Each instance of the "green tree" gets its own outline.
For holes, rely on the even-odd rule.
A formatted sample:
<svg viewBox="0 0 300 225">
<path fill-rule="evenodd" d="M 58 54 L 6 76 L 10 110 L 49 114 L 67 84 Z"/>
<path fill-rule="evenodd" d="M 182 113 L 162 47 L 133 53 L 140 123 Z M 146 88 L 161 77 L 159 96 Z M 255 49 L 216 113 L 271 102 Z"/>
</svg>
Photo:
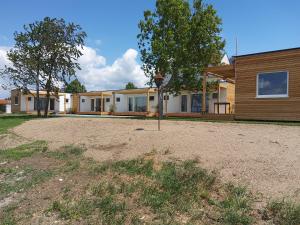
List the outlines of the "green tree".
<svg viewBox="0 0 300 225">
<path fill-rule="evenodd" d="M 159 71 L 164 77 L 171 77 L 166 88 L 170 92 L 179 93 L 183 88 L 189 90 L 199 90 L 201 86 L 201 75 L 207 66 L 220 63 L 225 43 L 220 36 L 221 28 L 221 20 L 217 15 L 212 5 L 205 4 L 200 0 L 194 0 L 191 6 L 187 0 L 156 0 L 156 9 L 153 11 L 144 11 L 144 19 L 139 22 L 139 26 L 140 32 L 137 37 L 142 60 L 144 73 L 149 79 L 149 84 L 153 86 L 155 74 Z"/>
<path fill-rule="evenodd" d="M 125 87 L 125 89 L 136 89 L 137 88 L 133 82 L 128 82 Z"/>
<path fill-rule="evenodd" d="M 77 59 L 82 55 L 81 50 L 84 44 L 84 38 L 86 37 L 86 33 L 82 30 L 80 26 L 73 23 L 66 23 L 63 19 L 59 19 L 46 17 L 41 21 L 37 21 L 31 24 L 24 26 L 24 31 L 15 33 L 15 46 L 7 54 L 9 59 L 12 63 L 12 66 L 6 66 L 2 74 L 3 76 L 7 76 L 14 86 L 25 92 L 30 92 L 30 89 L 35 85 L 37 93 L 37 105 L 38 113 L 40 116 L 39 90 L 43 89 L 47 91 L 46 98 L 47 98 L 44 115 L 48 117 L 48 108 L 50 99 L 50 95 L 55 95 L 58 93 L 59 87 L 62 83 L 66 84 L 75 75 L 76 71 L 80 69 Z"/>
<path fill-rule="evenodd" d="M 38 116 L 41 116 L 41 111 L 39 101 L 40 98 L 39 93 L 41 81 L 42 56 L 43 52 L 41 41 L 41 27 L 35 27 L 31 25 L 24 25 L 24 31 L 20 32 L 15 32 L 14 35 L 15 44 L 13 48 L 7 52 L 7 56 L 11 63 L 11 65 L 5 67 L 1 74 L 7 81 L 8 79 L 9 84 L 17 88 L 21 91 L 29 94 L 33 86 L 36 90 L 37 110 Z"/>
<path fill-rule="evenodd" d="M 42 21 L 36 22 L 32 25 L 37 27 L 42 26 L 42 34 L 45 38 L 43 44 L 46 54 L 42 56 L 44 61 L 43 66 L 43 75 L 44 87 L 46 91 L 46 98 L 47 98 L 45 110 L 45 116 L 49 115 L 48 114 L 48 107 L 51 93 L 57 93 L 58 89 L 58 84 L 62 83 L 66 84 L 73 76 L 75 76 L 76 71 L 81 69 L 77 61 L 80 56 L 83 56 L 81 51 L 83 47 L 86 34 L 79 25 L 72 23 L 67 23 L 62 19 L 52 19 L 47 17 Z"/>
<path fill-rule="evenodd" d="M 81 93 L 86 92 L 86 89 L 84 85 L 82 84 L 81 83 L 78 79 L 76 79 L 74 80 L 68 84 L 67 85 L 65 89 L 65 92 L 68 93 Z"/>
</svg>

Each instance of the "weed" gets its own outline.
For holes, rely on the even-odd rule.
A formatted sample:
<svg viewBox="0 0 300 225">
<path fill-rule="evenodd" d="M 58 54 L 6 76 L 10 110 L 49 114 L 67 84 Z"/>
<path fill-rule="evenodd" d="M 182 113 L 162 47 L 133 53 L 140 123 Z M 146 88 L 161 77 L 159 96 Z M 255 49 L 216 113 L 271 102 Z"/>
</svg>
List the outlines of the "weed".
<svg viewBox="0 0 300 225">
<path fill-rule="evenodd" d="M 138 159 L 134 159 L 134 160 L 123 161 L 119 161 L 113 164 L 112 165 L 112 169 L 121 173 L 126 173 L 130 175 L 144 175 L 149 177 L 150 176 L 153 174 L 153 161 L 151 160 Z"/>
<path fill-rule="evenodd" d="M 300 224 L 300 204 L 292 203 L 294 202 L 288 201 L 283 200 L 281 201 L 273 201 L 269 203 L 267 207 L 271 213 L 273 218 L 274 224 L 281 225 L 296 225 Z"/>
<path fill-rule="evenodd" d="M 222 220 L 224 224 L 235 225 L 248 225 L 252 223 L 253 222 L 253 218 L 249 215 L 251 208 L 251 199 L 246 190 L 246 188 L 232 185 L 233 184 L 228 184 L 226 189 L 227 193 L 225 200 L 220 203 L 220 207 L 222 211 L 222 216 L 221 220 Z"/>
<path fill-rule="evenodd" d="M 47 149 L 47 143 L 44 141 L 36 141 L 31 143 L 18 146 L 18 147 L 8 149 L 0 151 L 0 159 L 11 160 L 19 160 L 23 158 L 32 156 L 34 153 L 39 152 L 45 152 Z"/>
</svg>

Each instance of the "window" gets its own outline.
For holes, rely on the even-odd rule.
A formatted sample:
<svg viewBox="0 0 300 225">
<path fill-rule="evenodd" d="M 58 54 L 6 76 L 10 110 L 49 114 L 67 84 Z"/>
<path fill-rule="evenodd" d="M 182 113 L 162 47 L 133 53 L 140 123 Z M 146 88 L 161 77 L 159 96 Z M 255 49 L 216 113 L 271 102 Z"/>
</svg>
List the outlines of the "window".
<svg viewBox="0 0 300 225">
<path fill-rule="evenodd" d="M 85 99 L 82 99 L 82 103 L 85 103 Z"/>
<path fill-rule="evenodd" d="M 106 101 L 107 103 L 110 102 L 110 98 L 106 98 Z"/>
<path fill-rule="evenodd" d="M 169 95 L 165 95 L 164 98 L 164 100 L 169 100 Z"/>
<path fill-rule="evenodd" d="M 155 97 L 156 96 L 149 96 L 149 101 L 154 101 Z"/>
<path fill-rule="evenodd" d="M 20 97 L 16 96 L 14 98 L 14 104 L 17 105 L 19 104 L 19 98 Z"/>
<path fill-rule="evenodd" d="M 139 97 L 135 97 L 135 102 L 134 100 L 135 106 L 135 112 L 146 112 L 147 108 L 147 98 L 146 96 L 143 96 Z"/>
<path fill-rule="evenodd" d="M 66 103 L 70 102 L 69 101 L 69 99 L 66 99 Z"/>
<path fill-rule="evenodd" d="M 116 100 L 116 102 L 120 102 L 120 97 L 117 97 Z"/>
<path fill-rule="evenodd" d="M 31 101 L 32 98 L 30 97 L 28 97 L 28 101 Z"/>
<path fill-rule="evenodd" d="M 187 95 L 182 95 L 181 98 L 181 112 L 187 112 Z"/>
<path fill-rule="evenodd" d="M 40 98 L 39 100 L 40 110 L 44 110 L 46 108 L 46 104 L 47 100 L 46 98 Z M 34 110 L 37 110 L 37 98 L 34 98 Z"/>
<path fill-rule="evenodd" d="M 212 96 L 213 99 L 217 99 L 218 97 L 218 93 L 213 93 Z"/>
<path fill-rule="evenodd" d="M 288 97 L 288 72 L 271 72 L 269 73 L 261 73 L 257 75 L 257 97 L 260 98 Z"/>
</svg>

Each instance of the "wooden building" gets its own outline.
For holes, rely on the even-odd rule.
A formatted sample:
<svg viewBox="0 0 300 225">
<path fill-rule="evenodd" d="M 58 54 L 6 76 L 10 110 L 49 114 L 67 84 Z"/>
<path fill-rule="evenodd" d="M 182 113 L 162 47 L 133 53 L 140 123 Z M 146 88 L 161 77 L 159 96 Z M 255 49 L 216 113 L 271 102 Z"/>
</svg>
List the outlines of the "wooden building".
<svg viewBox="0 0 300 225">
<path fill-rule="evenodd" d="M 259 53 L 239 56 L 235 57 L 235 78 L 236 82 L 235 105 L 235 119 L 267 120 L 294 121 L 300 121 L 300 48 L 293 48 L 295 49 L 290 49 Z"/>
</svg>

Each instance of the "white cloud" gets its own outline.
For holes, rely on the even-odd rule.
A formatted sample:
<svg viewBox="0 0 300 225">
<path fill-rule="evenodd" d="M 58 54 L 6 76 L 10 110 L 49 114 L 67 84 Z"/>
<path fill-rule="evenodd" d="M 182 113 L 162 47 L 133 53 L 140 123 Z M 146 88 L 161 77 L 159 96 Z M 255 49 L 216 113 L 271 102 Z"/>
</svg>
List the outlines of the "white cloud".
<svg viewBox="0 0 300 225">
<path fill-rule="evenodd" d="M 0 46 L 0 70 L 1 72 L 2 68 L 3 70 L 5 65 L 9 65 L 10 62 L 9 61 L 7 57 L 7 52 L 10 48 L 6 46 Z M 3 86 L 6 86 L 7 82 L 0 78 L 0 98 L 4 98 L 9 97 L 9 91 L 4 89 Z"/>
<path fill-rule="evenodd" d="M 79 62 L 82 70 L 78 71 L 77 75 L 79 79 L 86 87 L 88 91 L 95 90 L 103 90 L 120 89 L 125 88 L 126 83 L 133 82 L 136 86 L 140 87 L 144 87 L 147 80 L 141 68 L 137 61 L 138 53 L 135 49 L 128 49 L 122 56 L 118 58 L 110 65 L 107 64 L 105 57 L 98 54 L 96 50 L 90 47 L 86 46 L 83 49 L 83 56 L 79 57 Z M 0 46 L 0 68 L 2 68 L 9 63 L 9 59 L 8 61 L 6 54 L 10 47 Z M 8 97 L 8 92 L 4 90 L 1 86 L 5 82 L 0 79 L 0 98 Z"/>
<path fill-rule="evenodd" d="M 128 49 L 123 55 L 123 56 L 115 60 L 112 65 L 106 65 L 104 56 L 97 55 L 95 50 L 89 47 L 85 47 L 83 53 L 84 61 L 80 57 L 79 61 L 81 65 L 82 70 L 78 72 L 78 76 L 80 80 L 84 83 L 88 90 L 102 90 L 117 89 L 124 88 L 127 82 L 133 82 L 136 86 L 140 87 L 144 87 L 147 80 L 140 66 L 137 62 L 138 51 L 132 49 Z M 98 60 L 101 58 L 103 60 Z"/>
</svg>

